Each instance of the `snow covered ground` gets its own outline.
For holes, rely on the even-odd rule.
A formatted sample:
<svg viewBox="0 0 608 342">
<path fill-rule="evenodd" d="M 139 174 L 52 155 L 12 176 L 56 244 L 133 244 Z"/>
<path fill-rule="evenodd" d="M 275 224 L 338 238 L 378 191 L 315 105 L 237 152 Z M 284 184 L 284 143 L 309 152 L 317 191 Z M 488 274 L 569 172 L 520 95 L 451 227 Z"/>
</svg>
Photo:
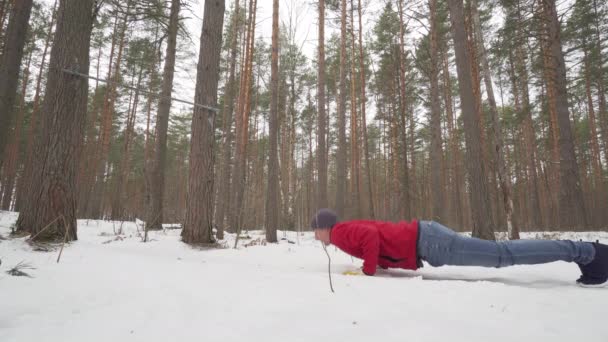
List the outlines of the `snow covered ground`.
<svg viewBox="0 0 608 342">
<path fill-rule="evenodd" d="M 347 276 L 340 273 L 361 267 L 361 261 L 353 259 L 330 246 L 335 294 L 329 288 L 326 256 L 310 232 L 298 237 L 294 232 L 287 233 L 288 239 L 274 245 L 255 245 L 262 237 L 262 232 L 249 232 L 252 239 L 242 240 L 239 248 L 204 250 L 192 248 L 180 242 L 179 230 L 168 229 L 150 234 L 152 242 L 142 243 L 135 223 L 123 223 L 121 235 L 119 222 L 79 221 L 79 240 L 64 249 L 60 262 L 56 262 L 58 251 L 37 252 L 21 238 L 0 240 L 0 341 L 146 341 L 378 341 L 552 341 L 608 342 L 608 289 L 585 289 L 574 285 L 579 273 L 576 265 L 561 262 L 538 266 L 521 266 L 499 269 L 445 267 L 435 268 L 428 266 L 416 272 L 397 270 L 380 271 L 377 277 Z M 7 237 L 18 214 L 0 211 L 0 235 Z M 28 271 L 32 278 L 7 275 L 6 271 L 23 261 L 36 268 Z M 562 238 L 598 239 L 608 243 L 608 233 L 565 233 Z M 225 242 L 232 247 L 234 236 L 229 236 Z"/>
</svg>

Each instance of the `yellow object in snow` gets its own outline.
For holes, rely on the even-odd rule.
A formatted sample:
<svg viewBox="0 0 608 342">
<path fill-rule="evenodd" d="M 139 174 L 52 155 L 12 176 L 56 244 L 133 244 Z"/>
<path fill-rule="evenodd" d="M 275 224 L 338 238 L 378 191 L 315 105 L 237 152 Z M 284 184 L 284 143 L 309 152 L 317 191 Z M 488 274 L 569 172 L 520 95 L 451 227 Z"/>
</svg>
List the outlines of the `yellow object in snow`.
<svg viewBox="0 0 608 342">
<path fill-rule="evenodd" d="M 345 271 L 341 274 L 346 275 L 360 276 L 365 274 L 359 269 L 355 270 L 353 270 Z"/>
</svg>

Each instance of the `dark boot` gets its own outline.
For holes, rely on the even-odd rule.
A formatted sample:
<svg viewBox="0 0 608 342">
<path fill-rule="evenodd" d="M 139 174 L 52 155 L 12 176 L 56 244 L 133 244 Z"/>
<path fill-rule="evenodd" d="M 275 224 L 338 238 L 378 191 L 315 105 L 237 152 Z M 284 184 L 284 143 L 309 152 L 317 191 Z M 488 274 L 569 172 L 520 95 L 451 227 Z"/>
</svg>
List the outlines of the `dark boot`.
<svg viewBox="0 0 608 342">
<path fill-rule="evenodd" d="M 578 284 L 585 287 L 600 287 L 608 285 L 608 246 L 597 242 L 593 244 L 595 251 L 595 255 L 593 260 L 589 264 L 583 265 L 577 263 L 582 273 L 581 277 L 577 281 Z"/>
</svg>

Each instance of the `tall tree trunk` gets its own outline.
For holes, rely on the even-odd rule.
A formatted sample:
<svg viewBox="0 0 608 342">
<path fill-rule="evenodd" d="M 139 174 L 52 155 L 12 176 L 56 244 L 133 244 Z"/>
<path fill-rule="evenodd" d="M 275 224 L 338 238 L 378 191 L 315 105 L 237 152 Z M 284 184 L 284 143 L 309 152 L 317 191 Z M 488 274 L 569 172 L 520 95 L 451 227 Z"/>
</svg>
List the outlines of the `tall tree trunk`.
<svg viewBox="0 0 608 342">
<path fill-rule="evenodd" d="M 112 87 L 112 85 L 107 84 L 104 90 L 104 94 L 101 111 L 100 113 L 94 112 L 94 119 L 89 123 L 87 133 L 88 131 L 91 141 L 95 130 L 97 115 L 99 115 L 99 132 L 97 135 L 97 142 L 86 151 L 91 154 L 90 159 L 90 164 L 85 169 L 84 173 L 85 177 L 81 182 L 80 188 L 84 188 L 81 198 L 80 209 L 82 216 L 89 218 L 98 218 L 99 214 L 98 212 L 100 197 L 93 195 L 100 193 L 98 188 L 102 185 L 96 181 L 97 171 L 99 167 L 101 156 L 101 148 L 103 139 L 104 125 L 109 111 L 107 110 Z M 111 81 L 113 76 L 112 72 L 119 29 L 119 17 L 117 14 L 114 20 L 112 37 L 107 74 L 107 79 Z"/>
<path fill-rule="evenodd" d="M 6 145 L 8 141 L 9 132 L 12 126 L 12 119 L 14 112 L 14 105 L 17 92 L 18 82 L 23 52 L 27 37 L 28 25 L 32 7 L 33 0 L 19 0 L 12 4 L 11 12 L 6 34 L 6 42 L 4 48 L 4 52 L 0 61 L 0 153 L 5 151 Z M 3 164 L 4 156 L 0 154 L 0 168 Z"/>
<path fill-rule="evenodd" d="M 600 210 L 605 209 L 599 206 L 603 204 L 601 199 L 604 195 L 603 168 L 602 168 L 598 138 L 597 126 L 593 100 L 591 89 L 591 76 L 589 56 L 587 50 L 587 43 L 583 42 L 584 66 L 585 89 L 587 100 L 589 128 L 590 128 L 591 150 L 591 163 L 594 177 L 593 178 L 593 186 L 591 190 L 592 206 L 592 214 L 593 224 L 596 228 L 601 225 L 601 215 Z"/>
<path fill-rule="evenodd" d="M 405 61 L 405 24 L 403 18 L 403 0 L 398 0 L 399 22 L 400 29 L 399 38 L 399 65 L 400 91 L 399 95 L 400 103 L 400 115 L 402 123 L 402 129 L 403 149 L 402 153 L 403 161 L 403 176 L 402 189 L 401 193 L 403 197 L 401 201 L 402 208 L 402 216 L 404 219 L 411 218 L 412 214 L 410 191 L 409 162 L 408 164 L 408 147 L 406 129 L 407 105 L 406 84 Z M 411 172 L 416 172 L 413 168 Z"/>
<path fill-rule="evenodd" d="M 351 116 L 350 120 L 351 128 L 351 187 L 350 191 L 352 195 L 352 200 L 353 216 L 356 218 L 361 218 L 362 210 L 360 166 L 359 137 L 357 117 L 356 92 L 355 52 L 356 46 L 354 32 L 354 9 L 353 0 L 350 1 L 351 7 L 350 16 L 351 28 L 350 32 L 351 38 L 351 58 L 350 62 L 351 70 L 350 80 L 351 86 Z"/>
<path fill-rule="evenodd" d="M 134 127 L 137 111 L 139 99 L 139 91 L 143 75 L 143 65 L 138 73 L 135 89 L 136 89 L 133 95 L 133 103 L 127 112 L 127 120 L 125 129 L 123 134 L 124 138 L 122 154 L 116 174 L 119 176 L 116 179 L 112 202 L 111 213 L 112 220 L 123 220 L 127 218 L 125 204 L 124 200 L 126 192 L 125 182 L 128 186 L 128 177 L 130 169 L 131 153 L 131 145 L 134 131 Z"/>
<path fill-rule="evenodd" d="M 360 74 L 359 74 L 361 82 L 360 86 L 361 96 L 361 110 L 362 132 L 363 145 L 364 147 L 365 167 L 367 179 L 369 206 L 369 215 L 370 219 L 374 219 L 375 215 L 374 204 L 374 197 L 372 187 L 372 177 L 370 169 L 369 146 L 368 142 L 366 118 L 366 88 L 365 86 L 366 82 L 363 47 L 362 33 L 363 29 L 362 24 L 362 9 L 361 0 L 358 0 L 359 39 L 359 60 Z"/>
<path fill-rule="evenodd" d="M 574 141 L 569 114 L 566 72 L 560 34 L 560 24 L 557 14 L 555 0 L 542 0 L 548 31 L 548 47 L 554 68 L 550 68 L 550 75 L 556 87 L 556 107 L 558 119 L 560 137 L 559 141 L 560 149 L 560 223 L 562 229 L 582 227 L 587 226 L 587 216 L 582 194 L 577 160 L 574 149 Z"/>
<path fill-rule="evenodd" d="M 231 31 L 229 71 L 229 75 L 223 110 L 224 111 L 223 130 L 224 137 L 223 142 L 223 152 L 220 170 L 219 193 L 219 201 L 215 217 L 215 223 L 217 227 L 217 231 L 216 235 L 219 240 L 224 238 L 225 217 L 230 207 L 231 194 L 230 183 L 231 172 L 230 167 L 232 156 L 232 148 L 233 136 L 232 129 L 234 106 L 234 99 L 236 91 L 236 64 L 238 49 L 237 45 L 240 27 L 240 20 L 239 16 L 240 10 L 240 0 L 235 2 L 235 7 L 232 19 L 232 23 L 233 33 Z"/>
<path fill-rule="evenodd" d="M 279 0 L 273 0 L 272 42 L 271 73 L 271 96 L 269 126 L 269 140 L 268 183 L 266 205 L 266 241 L 272 243 L 277 241 L 277 233 L 279 214 L 279 198 L 278 151 L 278 108 L 279 86 L 279 68 L 278 64 L 279 48 Z"/>
<path fill-rule="evenodd" d="M 124 47 L 126 43 L 125 38 L 132 0 L 127 0 L 127 6 L 118 34 L 118 52 L 114 64 L 110 63 L 109 76 L 110 84 L 107 85 L 101 121 L 101 126 L 99 136 L 98 150 L 94 171 L 97 176 L 93 190 L 92 198 L 87 202 L 91 203 L 89 217 L 99 218 L 103 218 L 105 213 L 104 205 L 105 184 L 106 172 L 109 153 L 112 130 L 113 115 L 115 110 L 115 102 L 117 94 L 116 88 L 119 74 Z M 113 50 L 110 57 L 113 58 Z M 113 66 L 114 72 L 110 72 Z"/>
<path fill-rule="evenodd" d="M 151 163 L 152 171 L 150 174 L 150 201 L 149 206 L 146 211 L 146 228 L 149 230 L 155 230 L 162 229 L 163 215 L 163 200 L 165 189 L 165 175 L 167 144 L 167 134 L 172 91 L 176 57 L 176 52 L 177 36 L 179 24 L 180 0 L 172 0 L 171 4 L 170 19 L 168 30 L 168 36 L 161 92 L 161 96 L 159 102 L 155 129 L 156 133 L 154 157 Z"/>
<path fill-rule="evenodd" d="M 507 174 L 507 168 L 505 160 L 503 136 L 494 91 L 491 72 L 484 43 L 484 37 L 479 15 L 477 0 L 472 0 L 471 5 L 473 17 L 474 28 L 476 32 L 476 41 L 479 60 L 482 67 L 484 83 L 488 99 L 490 110 L 490 121 L 491 119 L 493 149 L 495 154 L 495 162 L 500 185 L 507 224 L 507 230 L 509 239 L 519 239 L 519 227 L 513 217 L 513 203 L 511 193 L 511 181 Z"/>
<path fill-rule="evenodd" d="M 556 226 L 558 222 L 559 200 L 560 179 L 559 172 L 559 162 L 560 158 L 559 143 L 559 127 L 557 121 L 557 110 L 554 80 L 551 78 L 551 69 L 553 68 L 552 59 L 548 50 L 547 39 L 542 39 L 540 44 L 543 61 L 543 74 L 546 88 L 547 104 L 550 118 L 549 123 L 550 130 L 551 156 L 550 173 L 552 193 L 551 199 L 553 208 L 552 215 L 552 226 Z M 547 29 L 545 22 L 543 25 L 543 31 Z"/>
<path fill-rule="evenodd" d="M 483 157 L 482 148 L 479 144 L 481 137 L 481 129 L 476 119 L 471 74 L 470 57 L 466 47 L 466 33 L 465 33 L 463 4 L 462 0 L 448 0 L 454 42 L 461 103 L 465 126 L 467 165 L 471 187 L 470 193 L 472 217 L 472 228 L 473 236 L 490 240 L 495 240 L 490 213 L 490 205 L 485 168 Z"/>
<path fill-rule="evenodd" d="M 26 205 L 19 215 L 17 226 L 22 230 L 31 232 L 37 240 L 46 240 L 60 238 L 68 241 L 77 239 L 76 204 L 76 177 L 80 147 L 83 139 L 88 92 L 88 79 L 68 74 L 62 71 L 65 68 L 87 74 L 89 70 L 89 55 L 90 39 L 93 23 L 93 0 L 61 0 L 59 5 L 57 27 L 50 58 L 49 71 L 42 111 L 43 112 L 40 138 L 36 142 L 37 160 Z"/>
<path fill-rule="evenodd" d="M 245 57 L 241 74 L 240 91 L 236 116 L 236 130 L 237 134 L 236 138 L 235 161 L 233 166 L 232 179 L 233 200 L 231 200 L 230 227 L 232 231 L 239 232 L 242 225 L 242 218 L 245 187 L 247 148 L 247 144 L 249 137 L 248 131 L 249 119 L 249 101 L 251 86 L 251 80 L 253 64 L 253 54 L 255 46 L 255 22 L 257 6 L 257 0 L 250 0 L 250 11 L 245 46 Z"/>
<path fill-rule="evenodd" d="M 212 235 L 213 201 L 214 130 L 215 112 L 195 106 L 192 122 L 192 133 L 190 154 L 187 203 L 187 209 L 182 234 L 183 241 L 187 243 L 210 243 L 214 241 Z M 223 24 L 225 5 L 225 0 L 205 0 L 203 24 L 200 42 L 200 47 L 194 103 L 210 106 L 216 106 Z"/>
<path fill-rule="evenodd" d="M 531 111 L 532 107 L 530 102 L 529 87 L 529 82 L 527 56 L 523 48 L 527 41 L 524 30 L 521 26 L 524 20 L 522 16 L 520 5 L 520 1 L 516 1 L 516 26 L 516 31 L 517 37 L 514 45 L 516 66 L 516 80 L 520 84 L 520 88 L 522 103 L 520 112 L 525 145 L 526 165 L 529 184 L 527 194 L 529 201 L 528 217 L 533 226 L 531 228 L 537 229 L 544 226 L 543 215 L 541 210 L 537 169 L 536 168 L 537 151 Z"/>
<path fill-rule="evenodd" d="M 337 153 L 336 188 L 336 212 L 339 217 L 344 218 L 345 210 L 345 204 L 347 173 L 347 161 L 346 156 L 347 152 L 346 131 L 346 119 L 345 115 L 346 109 L 346 98 L 347 94 L 346 83 L 346 39 L 347 41 L 346 23 L 347 17 L 346 0 L 341 0 L 341 21 L 340 44 L 339 94 L 338 111 L 338 149 Z"/>
<path fill-rule="evenodd" d="M 10 210 L 11 200 L 12 202 L 16 173 L 19 160 L 19 153 L 21 137 L 21 132 L 25 111 L 25 100 L 30 73 L 30 67 L 32 59 L 32 49 L 29 54 L 23 76 L 22 81 L 20 104 L 17 119 L 15 123 L 15 128 L 5 153 L 7 157 L 7 161 L 5 164 L 3 174 L 3 194 L 1 206 L 2 210 Z"/>
<path fill-rule="evenodd" d="M 598 66 L 596 75 L 596 85 L 598 93 L 598 97 L 599 107 L 598 116 L 601 127 L 604 147 L 604 154 L 608 157 L 608 113 L 606 101 L 606 97 L 604 77 L 604 67 L 600 67 L 604 65 L 602 39 L 600 24 L 600 16 L 598 12 L 598 0 L 593 0 L 594 14 L 595 20 L 594 24 L 595 28 L 595 41 L 596 49 L 598 52 L 598 60 L 597 62 Z"/>
<path fill-rule="evenodd" d="M 444 99 L 447 117 L 447 121 L 449 140 L 449 162 L 452 173 L 451 181 L 453 186 L 453 191 L 450 202 L 454 206 L 451 211 L 455 212 L 455 220 L 457 223 L 459 228 L 462 228 L 464 224 L 462 194 L 461 185 L 464 184 L 459 159 L 460 161 L 460 151 L 457 144 L 457 138 L 454 120 L 451 76 L 449 70 L 449 64 L 447 51 L 442 51 L 443 61 L 443 66 L 442 70 L 443 74 L 443 79 Z"/>
<path fill-rule="evenodd" d="M 441 128 L 441 107 L 439 95 L 439 86 L 438 73 L 439 75 L 438 52 L 437 9 L 437 0 L 429 0 L 430 24 L 430 69 L 429 74 L 430 78 L 431 114 L 430 122 L 431 136 L 430 158 L 431 178 L 431 189 L 430 194 L 432 201 L 432 208 L 431 215 L 432 219 L 440 222 L 444 220 L 446 216 L 445 203 L 444 199 L 445 187 L 443 183 L 444 178 L 443 173 L 443 158 Z"/>
<path fill-rule="evenodd" d="M 327 165 L 326 142 L 326 121 L 325 76 L 325 46 L 324 42 L 325 36 L 324 32 L 325 28 L 325 0 L 319 0 L 318 8 L 319 12 L 318 45 L 318 85 L 317 90 L 318 106 L 317 129 L 317 160 L 318 176 L 317 207 L 324 208 L 328 206 L 327 197 Z"/>
<path fill-rule="evenodd" d="M 38 115 L 43 74 L 45 67 L 48 49 L 53 35 L 53 25 L 54 27 L 57 11 L 57 0 L 55 0 L 52 11 L 51 21 L 49 25 L 46 37 L 39 70 L 37 78 L 32 110 L 30 117 L 27 136 L 27 140 L 25 154 L 25 158 L 22 176 L 17 180 L 17 190 L 15 210 L 19 212 L 22 205 L 25 190 L 30 181 L 33 164 L 33 156 L 32 158 L 34 141 L 37 135 L 38 119 Z"/>
<path fill-rule="evenodd" d="M 288 91 L 287 80 L 287 75 L 281 77 L 281 81 L 279 87 L 278 110 L 278 122 L 277 126 L 279 127 L 278 137 L 280 149 L 279 154 L 279 167 L 280 193 L 277 210 L 281 212 L 278 226 L 283 227 L 284 231 L 291 227 L 290 222 L 291 203 L 290 198 L 290 178 L 289 173 L 291 148 L 290 139 L 290 122 L 287 117 L 292 113 L 288 113 L 287 102 Z"/>
</svg>

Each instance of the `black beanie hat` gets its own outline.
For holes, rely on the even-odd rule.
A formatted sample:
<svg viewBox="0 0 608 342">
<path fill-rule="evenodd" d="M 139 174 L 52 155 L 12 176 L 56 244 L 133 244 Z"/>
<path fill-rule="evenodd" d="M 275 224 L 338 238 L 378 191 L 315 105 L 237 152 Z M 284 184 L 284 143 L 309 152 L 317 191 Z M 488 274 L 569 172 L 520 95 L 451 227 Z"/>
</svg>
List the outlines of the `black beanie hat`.
<svg viewBox="0 0 608 342">
<path fill-rule="evenodd" d="M 338 218 L 335 212 L 329 209 L 324 208 L 317 211 L 311 222 L 311 229 L 327 229 L 331 228 L 338 222 Z"/>
</svg>

